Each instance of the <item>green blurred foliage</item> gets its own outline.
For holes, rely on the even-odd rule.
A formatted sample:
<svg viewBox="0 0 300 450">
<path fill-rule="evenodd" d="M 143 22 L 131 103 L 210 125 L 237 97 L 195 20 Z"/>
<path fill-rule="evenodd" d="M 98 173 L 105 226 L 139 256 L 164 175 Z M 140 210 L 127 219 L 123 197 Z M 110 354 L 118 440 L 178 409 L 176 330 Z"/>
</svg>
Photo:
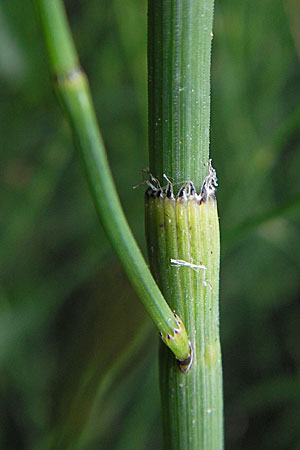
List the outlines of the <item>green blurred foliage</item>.
<svg viewBox="0 0 300 450">
<path fill-rule="evenodd" d="M 32 1 L 0 2 L 0 72 L 1 198 L 0 369 L 1 424 L 0 447 L 4 449 L 162 449 L 155 333 L 112 252 L 97 219 L 70 133 L 51 89 L 44 50 Z M 300 448 L 300 308 L 299 270 L 300 240 L 299 223 L 300 201 L 300 107 L 298 98 L 300 42 L 300 8 L 297 0 L 253 1 L 224 0 L 216 3 L 213 50 L 211 154 L 219 176 L 218 200 L 222 235 L 221 311 L 227 448 L 284 450 Z M 146 2 L 135 0 L 67 0 L 66 5 L 82 64 L 89 77 L 112 169 L 128 219 L 144 251 L 142 190 L 131 190 L 140 180 L 141 169 L 147 166 L 146 85 Z"/>
</svg>

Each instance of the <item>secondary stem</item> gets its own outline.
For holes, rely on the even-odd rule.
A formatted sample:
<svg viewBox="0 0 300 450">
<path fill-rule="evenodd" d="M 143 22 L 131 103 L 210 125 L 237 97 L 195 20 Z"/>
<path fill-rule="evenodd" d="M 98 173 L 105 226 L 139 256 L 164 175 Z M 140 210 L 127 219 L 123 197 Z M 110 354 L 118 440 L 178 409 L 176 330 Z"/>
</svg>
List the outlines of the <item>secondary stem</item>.
<svg viewBox="0 0 300 450">
<path fill-rule="evenodd" d="M 108 163 L 103 142 L 98 125 L 87 79 L 80 66 L 63 5 L 62 0 L 36 0 L 36 2 L 49 56 L 50 67 L 58 94 L 64 110 L 70 121 L 78 148 L 82 159 L 97 212 L 102 222 L 104 228 L 131 282 L 153 321 L 164 338 L 166 343 L 178 359 L 182 360 L 188 357 L 190 353 L 190 349 L 185 329 L 178 317 L 174 315 L 161 293 L 150 272 L 129 228 L 118 197 Z"/>
</svg>

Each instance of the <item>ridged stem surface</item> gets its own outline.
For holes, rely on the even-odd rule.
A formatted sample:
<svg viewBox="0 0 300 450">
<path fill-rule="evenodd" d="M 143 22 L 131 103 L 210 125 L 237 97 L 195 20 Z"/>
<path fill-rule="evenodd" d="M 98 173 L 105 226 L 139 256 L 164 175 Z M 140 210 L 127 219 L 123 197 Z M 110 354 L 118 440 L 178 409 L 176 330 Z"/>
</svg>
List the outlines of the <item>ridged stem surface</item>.
<svg viewBox="0 0 300 450">
<path fill-rule="evenodd" d="M 193 350 L 193 363 L 187 374 L 181 372 L 171 354 L 162 347 L 160 357 L 160 370 L 162 405 L 164 428 L 165 448 L 169 450 L 213 450 L 223 449 L 223 420 L 222 373 L 219 331 L 219 305 L 218 301 L 219 283 L 219 232 L 216 200 L 210 198 L 205 202 L 201 202 L 196 198 L 188 198 L 146 197 L 146 215 L 148 247 L 152 270 L 168 302 L 184 319 Z"/>
<path fill-rule="evenodd" d="M 210 70 L 213 12 L 214 0 L 149 0 L 148 23 L 148 84 L 150 172 L 161 181 L 164 172 L 174 184 L 174 191 L 178 190 L 181 184 L 187 180 L 192 180 L 198 192 L 207 173 L 207 164 L 209 152 L 210 94 Z"/>
<path fill-rule="evenodd" d="M 221 450 L 223 446 L 223 420 L 222 373 L 219 330 L 219 228 L 216 201 L 214 191 L 216 184 L 215 173 L 209 163 L 210 91 L 211 48 L 214 0 L 148 0 L 148 88 L 149 110 L 149 151 L 151 184 L 146 196 L 146 225 L 149 257 L 152 272 L 171 307 L 177 311 L 185 322 L 193 350 L 193 361 L 190 369 L 183 373 L 167 350 L 161 347 L 160 358 L 160 375 L 165 444 L 166 450 Z M 171 180 L 174 195 L 170 193 L 170 183 L 166 189 L 166 177 Z M 187 191 L 180 189 L 189 180 L 194 184 L 186 184 Z"/>
</svg>

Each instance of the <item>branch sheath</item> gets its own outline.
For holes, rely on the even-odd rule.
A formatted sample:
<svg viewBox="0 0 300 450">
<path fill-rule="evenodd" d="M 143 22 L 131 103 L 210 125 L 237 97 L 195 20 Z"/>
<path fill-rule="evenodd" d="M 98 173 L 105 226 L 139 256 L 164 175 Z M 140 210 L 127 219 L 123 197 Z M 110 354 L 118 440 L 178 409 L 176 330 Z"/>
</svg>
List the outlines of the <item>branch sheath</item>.
<svg viewBox="0 0 300 450">
<path fill-rule="evenodd" d="M 200 196 L 196 194 L 193 184 L 189 183 L 181 189 L 176 197 L 172 194 L 172 190 L 168 187 L 164 193 L 159 190 L 148 190 L 146 196 L 146 224 L 149 258 L 151 262 L 151 269 L 168 301 L 184 319 L 189 335 L 193 352 L 192 362 L 176 364 L 167 349 L 161 348 L 160 367 L 161 390 L 165 444 L 167 450 L 221 450 L 223 446 L 223 416 L 221 356 L 219 334 L 219 261 L 220 253 L 218 216 L 214 188 L 216 181 L 214 169 L 210 168 L 210 172 L 203 185 Z"/>
<path fill-rule="evenodd" d="M 44 35 L 49 58 L 50 66 L 56 89 L 64 110 L 70 121 L 78 148 L 83 162 L 97 212 L 102 222 L 104 228 L 132 284 L 156 326 L 164 338 L 166 343 L 180 361 L 189 357 L 190 351 L 188 340 L 184 326 L 178 317 L 174 315 L 162 295 L 149 270 L 132 234 L 122 210 L 109 167 L 102 139 L 97 122 L 87 79 L 80 66 L 62 2 L 58 0 L 36 0 L 37 7 Z"/>
</svg>

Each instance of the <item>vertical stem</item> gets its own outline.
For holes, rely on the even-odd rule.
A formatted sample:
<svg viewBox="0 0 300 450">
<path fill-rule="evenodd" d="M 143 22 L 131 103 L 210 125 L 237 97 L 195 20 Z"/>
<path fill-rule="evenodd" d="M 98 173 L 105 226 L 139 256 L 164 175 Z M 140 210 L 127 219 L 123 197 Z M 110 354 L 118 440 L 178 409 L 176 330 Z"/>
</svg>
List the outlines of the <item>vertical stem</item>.
<svg viewBox="0 0 300 450">
<path fill-rule="evenodd" d="M 213 10 L 214 0 L 149 0 L 148 24 L 149 114 L 149 132 L 150 170 L 161 181 L 164 172 L 174 182 L 176 191 L 177 183 L 181 183 L 192 179 L 198 192 L 207 173 L 207 164 L 209 152 L 210 92 L 210 72 Z"/>
<path fill-rule="evenodd" d="M 176 365 L 169 351 L 162 347 L 160 353 L 160 374 L 165 446 L 169 450 L 221 450 L 223 446 L 223 420 L 222 373 L 219 331 L 219 227 L 215 195 L 216 177 L 214 169 L 209 164 L 210 80 L 211 47 L 213 12 L 213 0 L 149 0 L 148 58 L 149 72 L 149 136 L 150 172 L 159 180 L 151 186 L 151 195 L 146 195 L 146 223 L 149 258 L 152 272 L 169 304 L 179 312 L 185 323 L 193 350 L 193 364 L 188 367 Z M 160 189 L 159 182 L 163 185 L 163 173 L 173 181 L 164 189 Z"/>
</svg>

